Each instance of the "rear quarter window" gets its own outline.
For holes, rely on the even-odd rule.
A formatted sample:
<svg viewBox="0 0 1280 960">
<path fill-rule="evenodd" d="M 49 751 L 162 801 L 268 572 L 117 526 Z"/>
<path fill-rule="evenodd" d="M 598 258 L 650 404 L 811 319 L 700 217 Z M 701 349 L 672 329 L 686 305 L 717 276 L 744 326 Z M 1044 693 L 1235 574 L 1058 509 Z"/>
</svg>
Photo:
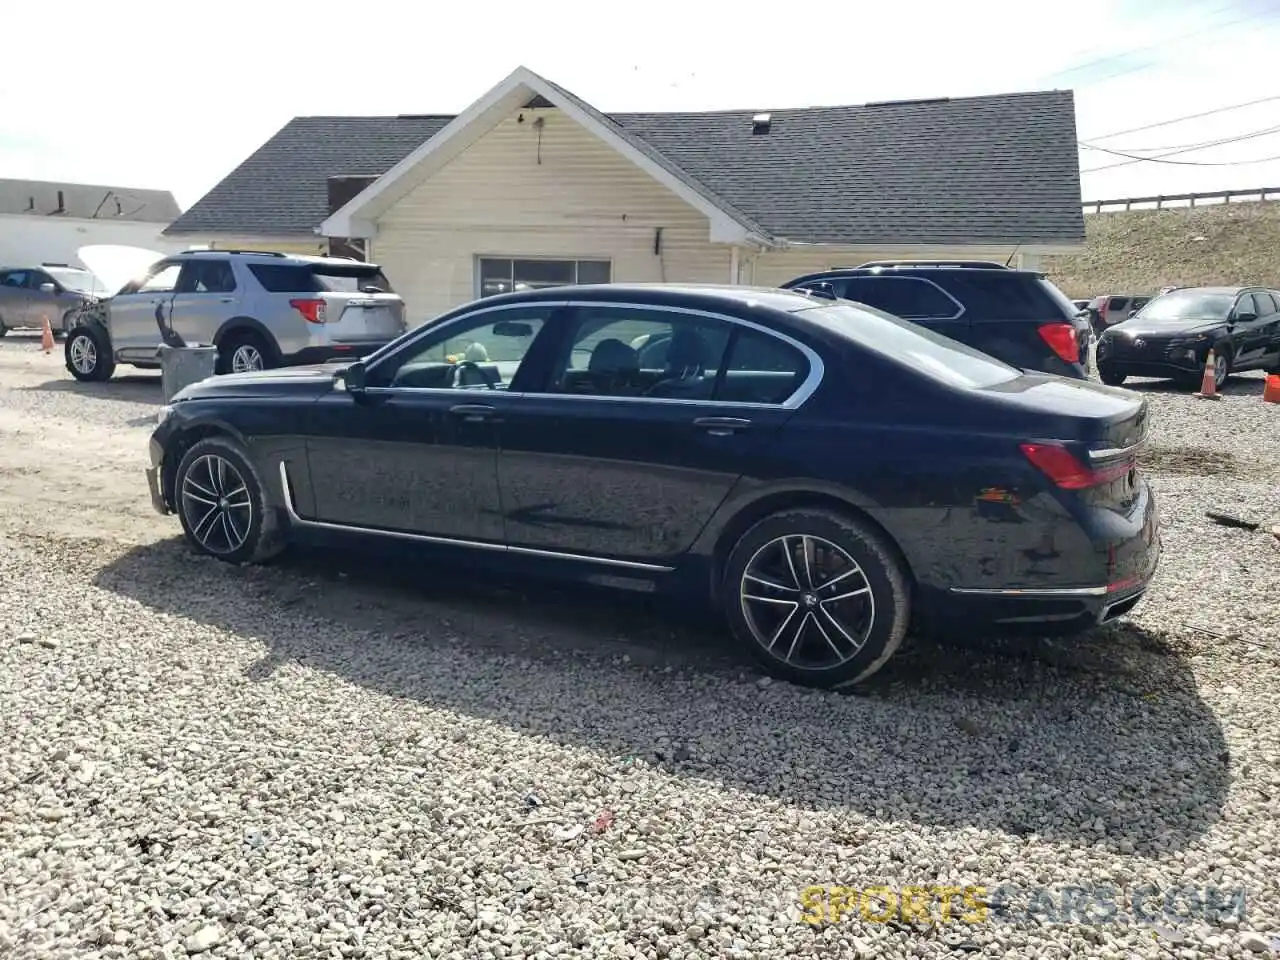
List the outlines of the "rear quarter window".
<svg viewBox="0 0 1280 960">
<path fill-rule="evenodd" d="M 955 271 L 945 279 L 946 288 L 966 306 L 966 318 L 972 322 L 991 321 L 1048 321 L 1071 320 L 1078 312 L 1070 300 L 1049 281 L 1038 277 L 1010 272 Z"/>
<path fill-rule="evenodd" d="M 248 268 L 265 290 L 275 293 L 305 293 L 338 292 L 353 293 L 370 292 L 369 287 L 384 293 L 395 293 L 390 284 L 379 268 L 362 266 L 287 264 L 249 264 Z"/>
</svg>

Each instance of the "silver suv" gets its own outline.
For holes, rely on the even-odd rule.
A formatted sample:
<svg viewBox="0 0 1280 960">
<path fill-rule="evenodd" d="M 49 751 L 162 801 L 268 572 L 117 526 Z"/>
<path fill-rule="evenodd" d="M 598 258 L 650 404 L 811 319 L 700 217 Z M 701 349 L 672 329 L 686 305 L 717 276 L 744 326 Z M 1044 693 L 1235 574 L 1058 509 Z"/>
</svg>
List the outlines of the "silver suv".
<svg viewBox="0 0 1280 960">
<path fill-rule="evenodd" d="M 267 252 L 204 250 L 164 257 L 110 298 L 81 307 L 67 335 L 65 349 L 66 367 L 78 381 L 102 381 L 111 378 L 117 363 L 146 369 L 159 367 L 158 351 L 161 343 L 217 346 L 218 374 L 365 356 L 406 331 L 404 301 L 393 291 L 378 265 L 348 259 L 289 255 Z"/>
<path fill-rule="evenodd" d="M 38 267 L 0 267 L 0 338 L 12 329 L 43 329 L 43 321 L 47 318 L 55 335 L 62 335 L 83 306 L 108 295 L 98 278 L 90 271 L 59 263 L 45 263 Z"/>
</svg>

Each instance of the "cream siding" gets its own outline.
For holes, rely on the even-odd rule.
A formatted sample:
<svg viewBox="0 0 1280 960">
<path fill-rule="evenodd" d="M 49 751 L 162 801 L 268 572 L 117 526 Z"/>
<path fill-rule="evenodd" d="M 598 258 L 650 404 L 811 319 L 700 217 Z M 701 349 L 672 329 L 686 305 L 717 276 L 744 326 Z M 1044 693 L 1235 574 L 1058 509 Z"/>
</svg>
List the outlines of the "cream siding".
<svg viewBox="0 0 1280 960">
<path fill-rule="evenodd" d="M 372 250 L 394 287 L 406 298 L 412 323 L 419 323 L 475 298 L 477 257 L 610 259 L 614 282 L 731 282 L 730 247 L 709 242 L 709 220 L 557 109 L 525 109 L 507 118 L 391 208 L 378 222 Z M 656 230 L 661 229 L 661 254 L 654 253 Z"/>
</svg>

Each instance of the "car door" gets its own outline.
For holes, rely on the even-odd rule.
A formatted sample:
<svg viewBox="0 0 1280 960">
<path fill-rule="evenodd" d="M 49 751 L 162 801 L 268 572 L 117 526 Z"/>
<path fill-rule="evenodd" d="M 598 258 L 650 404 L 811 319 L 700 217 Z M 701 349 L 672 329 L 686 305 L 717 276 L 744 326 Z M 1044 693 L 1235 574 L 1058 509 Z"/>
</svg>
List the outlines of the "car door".
<svg viewBox="0 0 1280 960">
<path fill-rule="evenodd" d="M 340 526 L 375 531 L 393 531 L 471 543 L 501 544 L 503 525 L 497 478 L 497 428 L 516 394 L 526 362 L 556 306 L 539 304 L 514 308 L 484 307 L 425 329 L 367 367 L 365 389 L 354 395 L 338 390 L 317 400 L 305 426 L 310 495 L 298 498 L 303 515 Z"/>
<path fill-rule="evenodd" d="M 237 302 L 236 291 L 237 285 L 230 259 L 200 256 L 186 260 L 178 277 L 175 293 L 170 304 L 168 318 L 171 328 L 188 344 L 213 344 L 214 336 L 224 323 L 235 315 Z"/>
<path fill-rule="evenodd" d="M 1273 309 L 1264 295 L 1245 292 L 1238 299 L 1232 313 L 1231 331 L 1234 352 L 1232 367 L 1237 370 L 1245 370 L 1261 365 L 1264 359 L 1265 345 L 1264 328 L 1269 321 L 1265 312 Z"/>
<path fill-rule="evenodd" d="M 1258 317 L 1250 324 L 1242 324 L 1248 328 L 1248 358 L 1247 365 L 1251 368 L 1259 368 L 1268 366 L 1272 358 L 1280 316 L 1277 312 L 1278 306 L 1270 293 L 1264 290 L 1256 290 L 1251 293 Z"/>
<path fill-rule="evenodd" d="M 668 307 L 593 302 L 576 304 L 561 322 L 543 380 L 525 390 L 503 417 L 498 469 L 507 544 L 515 548 L 660 566 L 685 551 L 792 410 L 786 402 L 819 362 L 797 343 L 735 318 Z"/>
<path fill-rule="evenodd" d="M 0 279 L 0 320 L 6 328 L 21 328 L 29 325 L 30 290 L 27 283 L 30 271 L 26 270 L 9 270 Z"/>
<path fill-rule="evenodd" d="M 161 260 L 152 266 L 141 280 L 130 284 L 109 301 L 110 309 L 109 321 L 112 346 L 117 358 L 128 361 L 153 361 L 161 341 L 160 324 L 168 321 L 168 314 L 182 268 L 182 260 Z"/>
</svg>

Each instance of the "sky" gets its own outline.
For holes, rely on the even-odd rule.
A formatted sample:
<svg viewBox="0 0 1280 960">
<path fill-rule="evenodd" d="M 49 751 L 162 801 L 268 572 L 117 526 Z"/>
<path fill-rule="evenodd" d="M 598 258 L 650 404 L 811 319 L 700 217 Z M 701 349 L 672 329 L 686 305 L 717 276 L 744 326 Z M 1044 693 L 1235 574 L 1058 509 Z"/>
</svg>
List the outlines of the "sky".
<svg viewBox="0 0 1280 960">
<path fill-rule="evenodd" d="M 892 4 L 791 1 L 773 6 L 665 0 L 620 7 L 582 2 L 435 4 L 269 0 L 184 4 L 146 0 L 69 1 L 53 6 L 20 4 L 6 11 L 5 69 L 0 74 L 0 176 L 172 190 L 185 210 L 294 116 L 459 112 L 518 66 L 527 66 L 606 111 L 765 109 L 1049 89 L 1075 90 L 1078 138 L 1092 147 L 1141 156 L 1276 129 L 1265 135 L 1147 162 L 1082 147 L 1082 200 L 1280 185 L 1280 0 L 993 0 L 972 4 L 923 0 Z M 1163 121 L 1269 97 L 1272 101 L 1170 125 Z"/>
</svg>

